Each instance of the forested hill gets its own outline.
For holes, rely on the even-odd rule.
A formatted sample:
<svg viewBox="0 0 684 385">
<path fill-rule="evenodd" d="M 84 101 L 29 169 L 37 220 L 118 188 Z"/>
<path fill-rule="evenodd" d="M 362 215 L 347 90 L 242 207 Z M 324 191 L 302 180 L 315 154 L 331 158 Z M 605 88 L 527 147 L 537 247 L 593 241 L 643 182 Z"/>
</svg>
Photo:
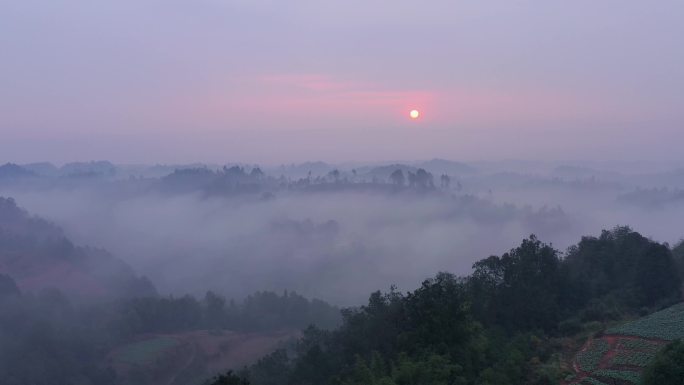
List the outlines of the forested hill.
<svg viewBox="0 0 684 385">
<path fill-rule="evenodd" d="M 482 384 L 520 384 L 543 385 L 558 384 L 573 373 L 570 355 L 574 339 L 623 319 L 662 308 L 681 300 L 682 279 L 680 246 L 673 252 L 668 246 L 648 239 L 626 227 L 618 227 L 597 237 L 586 237 L 563 254 L 532 236 L 524 240 L 520 246 L 500 256 L 493 256 L 475 263 L 473 275 L 461 278 L 443 272 L 425 281 L 420 288 L 405 294 L 394 291 L 373 293 L 365 307 L 344 311 L 344 324 L 333 332 L 309 328 L 294 351 L 279 351 L 264 358 L 239 376 L 232 374 L 213 379 L 213 384 L 306 385 L 342 384 L 347 385 Z"/>
<path fill-rule="evenodd" d="M 18 207 L 13 199 L 0 197 L 0 273 L 11 276 L 22 290 L 33 291 L 48 288 L 57 288 L 66 294 L 74 298 L 91 300 L 96 299 L 156 295 L 156 289 L 146 278 L 138 278 L 130 266 L 103 250 L 95 248 L 76 246 L 66 237 L 61 229 L 53 224 L 40 218 L 30 216 L 26 211 Z"/>
</svg>

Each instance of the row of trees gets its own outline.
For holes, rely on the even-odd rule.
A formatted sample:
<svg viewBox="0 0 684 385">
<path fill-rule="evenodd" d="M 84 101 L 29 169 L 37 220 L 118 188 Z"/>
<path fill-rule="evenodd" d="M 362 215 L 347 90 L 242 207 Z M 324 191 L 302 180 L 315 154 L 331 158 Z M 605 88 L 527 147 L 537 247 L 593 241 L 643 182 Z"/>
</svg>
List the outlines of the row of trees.
<svg viewBox="0 0 684 385">
<path fill-rule="evenodd" d="M 405 172 L 401 169 L 394 170 L 385 181 L 373 175 L 368 182 L 364 177 L 358 176 L 356 170 L 351 171 L 352 176 L 346 175 L 336 169 L 331 171 L 326 175 L 313 177 L 309 171 L 307 177 L 296 180 L 290 180 L 282 176 L 278 178 L 265 175 L 261 169 L 255 167 L 249 173 L 242 167 L 234 166 L 229 168 L 225 167 L 221 170 L 215 171 L 204 168 L 178 170 L 161 179 L 161 188 L 175 190 L 186 190 L 201 189 L 211 194 L 268 191 L 286 188 L 298 188 L 333 184 L 335 186 L 364 185 L 384 185 L 388 183 L 397 187 L 406 187 L 421 190 L 429 190 L 437 188 L 433 174 L 421 168 L 414 172 L 409 170 Z M 439 187 L 448 190 L 451 186 L 451 177 L 443 173 L 439 178 Z M 462 189 L 460 182 L 456 183 L 456 190 Z"/>
<path fill-rule="evenodd" d="M 117 306 L 117 318 L 109 325 L 118 336 L 128 336 L 145 333 L 164 333 L 204 329 L 226 329 L 240 331 L 268 331 L 288 329 L 300 330 L 312 324 L 325 329 L 333 328 L 339 325 L 341 321 L 339 309 L 317 299 L 310 300 L 294 292 L 285 292 L 281 295 L 271 292 L 258 292 L 249 296 L 239 303 L 233 300 L 227 301 L 224 297 L 209 291 L 201 301 L 191 296 L 177 297 L 156 297 L 138 298 L 119 302 Z"/>
</svg>

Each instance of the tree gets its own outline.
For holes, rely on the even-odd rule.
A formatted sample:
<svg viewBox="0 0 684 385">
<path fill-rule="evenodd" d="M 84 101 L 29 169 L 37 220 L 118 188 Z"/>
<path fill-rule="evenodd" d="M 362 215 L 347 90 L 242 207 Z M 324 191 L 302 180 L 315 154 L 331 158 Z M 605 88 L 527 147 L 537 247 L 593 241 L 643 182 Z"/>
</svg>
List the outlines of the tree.
<svg viewBox="0 0 684 385">
<path fill-rule="evenodd" d="M 652 306 L 661 301 L 678 299 L 680 295 L 681 281 L 673 255 L 667 246 L 653 241 L 625 226 L 604 230 L 599 237 L 583 237 L 579 244 L 570 248 L 564 261 L 564 268 L 572 285 L 568 293 L 573 293 L 572 301 L 578 305 L 582 305 L 593 299 L 609 296 L 614 296 L 622 307 L 634 309 L 644 306 Z"/>
<path fill-rule="evenodd" d="M 560 316 L 558 299 L 562 281 L 559 267 L 560 263 L 558 252 L 549 245 L 544 244 L 533 235 L 523 241 L 521 245 L 500 257 L 494 256 L 478 262 L 473 266 L 475 271 L 469 283 L 474 289 L 472 302 L 476 305 L 475 309 L 484 320 L 496 323 L 509 331 L 543 329 L 548 331 L 556 327 Z"/>
<path fill-rule="evenodd" d="M 280 349 L 262 358 L 254 365 L 250 369 L 250 379 L 255 383 L 261 385 L 281 385 L 283 382 L 283 378 L 286 378 L 290 373 L 289 359 L 286 350 Z"/>
<path fill-rule="evenodd" d="M 641 382 L 642 385 L 684 385 L 684 342 L 677 340 L 666 346 L 664 350 L 658 353 L 653 361 L 644 371 Z"/>
<path fill-rule="evenodd" d="M 442 174 L 440 178 L 440 186 L 443 188 L 447 189 L 451 186 L 450 185 L 451 180 L 449 176 L 445 174 Z"/>
<path fill-rule="evenodd" d="M 252 178 L 256 179 L 260 179 L 264 177 L 265 175 L 262 170 L 258 167 L 254 167 L 251 171 L 249 175 Z"/>
<path fill-rule="evenodd" d="M 229 178 L 239 179 L 243 178 L 247 175 L 243 168 L 239 166 L 233 166 L 229 168 L 225 166 L 223 168 L 224 177 L 225 176 Z"/>
<path fill-rule="evenodd" d="M 250 385 L 250 382 L 245 378 L 241 376 L 236 375 L 233 371 L 229 371 L 225 374 L 222 374 L 215 377 L 208 381 L 205 385 Z"/>
<path fill-rule="evenodd" d="M 424 359 L 418 360 L 409 360 L 406 356 L 400 357 L 399 362 L 393 372 L 393 381 L 398 385 L 412 385 L 416 384 L 435 385 L 464 385 L 468 383 L 466 379 L 461 374 L 462 368 L 457 364 L 450 362 L 449 357 L 433 354 Z"/>
<path fill-rule="evenodd" d="M 208 327 L 215 328 L 219 328 L 223 327 L 226 319 L 225 299 L 219 296 L 211 291 L 208 291 L 205 296 L 204 300 L 205 310 L 205 321 Z"/>
<path fill-rule="evenodd" d="M 637 266 L 636 283 L 640 290 L 645 304 L 654 304 L 662 299 L 670 297 L 679 297 L 681 284 L 681 279 L 678 273 L 676 265 L 672 258 L 670 250 L 666 246 L 654 242 L 650 242 L 643 255 L 637 262 Z"/>
<path fill-rule="evenodd" d="M 390 178 L 391 182 L 395 185 L 399 186 L 403 186 L 405 183 L 405 177 L 403 171 L 400 169 L 398 169 L 391 173 Z"/>
<path fill-rule="evenodd" d="M 408 171 L 408 175 L 407 180 L 408 178 L 408 183 L 409 187 L 415 187 L 417 182 L 416 174 L 410 171 Z"/>
<path fill-rule="evenodd" d="M 417 170 L 414 176 L 414 186 L 424 189 L 430 188 L 434 188 L 434 179 L 432 174 L 421 168 Z"/>
<path fill-rule="evenodd" d="M 677 245 L 673 248 L 672 253 L 679 270 L 680 276 L 680 277 L 684 277 L 684 238 L 677 243 Z"/>
<path fill-rule="evenodd" d="M 336 184 L 339 180 L 340 176 L 340 171 L 336 169 L 334 169 L 328 173 L 328 176 L 332 178 Z"/>
</svg>

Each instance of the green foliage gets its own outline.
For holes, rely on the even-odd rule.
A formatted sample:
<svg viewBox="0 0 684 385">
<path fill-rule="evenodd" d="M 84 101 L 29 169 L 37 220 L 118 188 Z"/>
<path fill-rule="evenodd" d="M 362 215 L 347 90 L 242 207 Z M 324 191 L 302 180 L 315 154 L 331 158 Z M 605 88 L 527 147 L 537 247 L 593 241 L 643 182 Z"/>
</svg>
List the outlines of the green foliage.
<svg viewBox="0 0 684 385">
<path fill-rule="evenodd" d="M 435 354 L 432 354 L 422 359 L 413 360 L 404 355 L 400 357 L 396 366 L 392 371 L 392 380 L 397 385 L 411 385 L 415 384 L 436 385 L 449 385 L 466 384 L 467 382 L 462 373 L 462 369 L 459 365 L 452 362 L 448 357 Z"/>
<path fill-rule="evenodd" d="M 424 282 L 420 288 L 405 295 L 392 290 L 388 293 L 373 292 L 366 306 L 343 310 L 343 323 L 339 329 L 327 332 L 316 329 L 308 329 L 293 358 L 285 364 L 288 384 L 305 385 L 347 384 L 396 385 L 415 383 L 464 383 L 482 385 L 507 384 L 555 384 L 563 375 L 559 365 L 550 364 L 553 356 L 546 334 L 575 333 L 592 321 L 601 327 L 601 321 L 622 318 L 625 313 L 633 314 L 645 307 L 677 299 L 679 276 L 672 276 L 672 255 L 665 245 L 657 244 L 624 226 L 604 232 L 598 238 L 586 237 L 561 260 L 557 251 L 532 236 L 501 257 L 493 256 L 475 263 L 473 276 L 463 279 L 444 273 Z M 608 342 L 596 338 L 587 351 L 580 353 L 577 360 L 584 371 L 596 371 L 609 348 Z M 585 383 L 601 384 L 606 380 L 632 380 L 633 372 L 602 371 L 600 377 L 584 379 Z M 630 356 L 619 355 L 616 359 L 626 365 L 642 366 L 651 352 L 647 347 Z"/>
<path fill-rule="evenodd" d="M 644 385 L 684 385 L 684 344 L 681 339 L 669 344 L 660 352 L 656 356 L 652 363 L 646 369 L 643 374 L 641 384 Z"/>
<path fill-rule="evenodd" d="M 641 339 L 622 339 L 620 343 L 623 349 L 650 352 L 654 353 L 662 347 L 662 344 Z"/>
<path fill-rule="evenodd" d="M 452 363 L 448 357 L 433 354 L 422 358 L 410 358 L 403 353 L 392 366 L 391 370 L 387 370 L 380 355 L 375 352 L 369 365 L 362 358 L 358 357 L 349 377 L 342 385 L 411 385 L 415 384 L 436 385 L 455 385 L 468 383 L 462 375 L 462 369 L 459 365 Z"/>
<path fill-rule="evenodd" d="M 403 295 L 393 290 L 385 294 L 378 292 L 371 294 L 367 306 L 345 310 L 343 325 L 337 330 L 328 332 L 313 328 L 307 329 L 296 350 L 296 357 L 293 361 L 279 360 L 284 373 L 289 374 L 286 383 L 295 384 L 393 385 L 430 384 L 466 384 L 475 383 L 483 385 L 524 383 L 528 378 L 537 378 L 531 383 L 548 384 L 548 375 L 532 376 L 529 362 L 540 360 L 532 357 L 549 357 L 541 350 L 545 341 L 531 334 L 521 334 L 513 339 L 498 332 L 485 330 L 472 317 L 468 300 L 468 282 L 441 272 L 435 278 L 427 280 L 417 290 Z M 274 377 L 265 375 L 264 362 L 250 368 L 251 378 L 256 385 L 276 384 Z"/>
<path fill-rule="evenodd" d="M 684 240 L 680 240 L 674 248 L 673 247 L 672 253 L 676 263 L 679 269 L 680 275 L 680 277 L 684 277 Z"/>
<path fill-rule="evenodd" d="M 619 351 L 615 356 L 612 361 L 612 365 L 623 365 L 643 367 L 647 366 L 650 361 L 655 357 L 655 352 L 626 351 Z"/>
<path fill-rule="evenodd" d="M 608 333 L 614 334 L 631 335 L 646 338 L 655 338 L 672 341 L 672 340 L 684 338 L 684 304 L 679 304 L 653 314 L 608 330 Z"/>
<path fill-rule="evenodd" d="M 341 318 L 339 309 L 319 300 L 309 300 L 294 292 L 285 292 L 281 295 L 271 292 L 259 292 L 247 297 L 241 304 L 236 304 L 232 301 L 228 303 L 224 298 L 212 292 L 208 292 L 202 302 L 191 296 L 176 297 L 152 297 L 123 300 L 118 303 L 117 316 L 112 320 L 110 328 L 122 337 L 146 333 L 166 333 L 202 329 L 226 329 L 248 331 L 261 331 L 304 328 L 312 324 L 325 328 L 332 328 L 339 324 Z"/>
<path fill-rule="evenodd" d="M 247 379 L 234 373 L 233 371 L 228 371 L 227 373 L 219 375 L 206 382 L 205 385 L 250 385 L 250 381 Z"/>
<path fill-rule="evenodd" d="M 547 330 L 555 329 L 560 318 L 559 299 L 561 278 L 559 269 L 560 263 L 558 252 L 549 245 L 544 244 L 535 237 L 523 240 L 522 245 L 499 257 L 493 256 L 476 263 L 471 281 L 474 310 L 481 319 L 488 324 L 496 324 L 510 331 L 542 329 Z"/>
<path fill-rule="evenodd" d="M 251 367 L 250 374 L 250 379 L 253 383 L 261 385 L 281 385 L 284 378 L 288 378 L 291 370 L 291 363 L 288 354 L 285 350 L 280 349 L 262 358 L 255 364 Z"/>
<path fill-rule="evenodd" d="M 652 306 L 666 299 L 676 300 L 680 298 L 681 278 L 677 270 L 675 261 L 669 248 L 665 245 L 654 242 L 627 227 L 617 227 L 610 231 L 603 231 L 599 237 L 583 237 L 579 244 L 570 248 L 564 261 L 564 269 L 567 273 L 568 283 L 565 299 L 576 306 L 581 306 L 589 300 L 610 296 L 623 307 L 630 309 L 636 309 L 641 306 Z"/>
<path fill-rule="evenodd" d="M 607 342 L 601 339 L 594 339 L 591 343 L 587 349 L 577 354 L 576 359 L 582 371 L 591 372 L 595 370 L 603 357 L 609 350 L 609 346 Z"/>
<path fill-rule="evenodd" d="M 101 365 L 104 358 L 103 352 L 107 346 L 107 335 L 100 330 L 94 330 L 90 326 L 94 319 L 79 311 L 65 297 L 55 290 L 41 292 L 34 296 L 19 293 L 12 288 L 10 296 L 0 297 L 0 382 L 4 385 L 49 384 L 110 385 L 116 384 L 115 372 Z M 8 287 L 15 286 L 8 283 Z"/>
<path fill-rule="evenodd" d="M 582 384 L 591 385 L 609 385 L 592 377 L 587 377 L 582 380 Z"/>
<path fill-rule="evenodd" d="M 593 372 L 593 375 L 601 378 L 618 380 L 627 381 L 636 384 L 640 381 L 640 373 L 635 371 L 619 370 L 600 369 Z M 664 385 L 663 383 L 659 385 Z"/>
</svg>

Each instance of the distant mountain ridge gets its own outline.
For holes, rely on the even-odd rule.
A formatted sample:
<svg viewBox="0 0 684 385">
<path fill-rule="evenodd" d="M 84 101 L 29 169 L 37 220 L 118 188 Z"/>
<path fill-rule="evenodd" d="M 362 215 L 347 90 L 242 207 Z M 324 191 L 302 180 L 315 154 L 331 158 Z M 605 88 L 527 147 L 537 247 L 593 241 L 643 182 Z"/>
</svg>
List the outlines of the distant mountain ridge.
<svg viewBox="0 0 684 385">
<path fill-rule="evenodd" d="M 23 167 L 16 164 L 11 163 L 7 163 L 0 166 L 0 179 L 7 178 L 17 178 L 37 176 L 35 173 Z"/>
</svg>

